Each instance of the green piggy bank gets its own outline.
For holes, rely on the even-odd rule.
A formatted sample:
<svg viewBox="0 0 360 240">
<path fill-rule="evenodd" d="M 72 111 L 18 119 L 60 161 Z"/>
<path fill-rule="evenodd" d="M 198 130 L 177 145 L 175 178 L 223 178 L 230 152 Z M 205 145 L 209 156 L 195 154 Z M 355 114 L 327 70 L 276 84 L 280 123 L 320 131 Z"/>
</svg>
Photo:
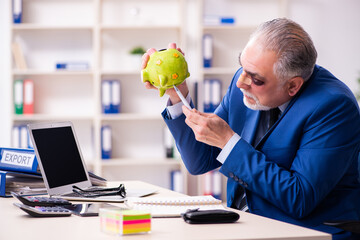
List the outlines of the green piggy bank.
<svg viewBox="0 0 360 240">
<path fill-rule="evenodd" d="M 156 52 L 151 55 L 146 68 L 142 70 L 141 75 L 143 83 L 144 82 L 148 81 L 154 86 L 159 89 L 160 97 L 162 97 L 167 89 L 171 88 L 175 85 L 181 84 L 186 78 L 190 76 L 188 69 L 187 63 L 182 53 L 175 49 L 168 49 L 162 51 Z"/>
</svg>

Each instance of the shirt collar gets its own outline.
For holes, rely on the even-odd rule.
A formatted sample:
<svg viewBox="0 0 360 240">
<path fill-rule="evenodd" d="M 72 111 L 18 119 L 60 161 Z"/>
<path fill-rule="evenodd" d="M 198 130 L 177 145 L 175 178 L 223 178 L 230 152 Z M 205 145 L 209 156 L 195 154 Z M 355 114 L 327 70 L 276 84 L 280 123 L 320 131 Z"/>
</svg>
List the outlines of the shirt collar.
<svg viewBox="0 0 360 240">
<path fill-rule="evenodd" d="M 278 107 L 281 112 L 281 115 L 285 110 L 288 105 L 289 105 L 290 101 L 287 102 L 279 106 Z"/>
</svg>

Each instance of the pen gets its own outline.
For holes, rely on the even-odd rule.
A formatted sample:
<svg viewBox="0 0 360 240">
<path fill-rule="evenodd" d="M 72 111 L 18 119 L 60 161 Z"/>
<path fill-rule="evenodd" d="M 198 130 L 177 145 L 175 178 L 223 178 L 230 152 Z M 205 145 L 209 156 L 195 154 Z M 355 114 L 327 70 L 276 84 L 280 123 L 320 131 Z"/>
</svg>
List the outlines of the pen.
<svg viewBox="0 0 360 240">
<path fill-rule="evenodd" d="M 192 108 L 185 98 L 184 97 L 178 88 L 174 85 L 173 86 L 177 94 L 183 103 L 187 108 L 191 110 Z"/>
</svg>

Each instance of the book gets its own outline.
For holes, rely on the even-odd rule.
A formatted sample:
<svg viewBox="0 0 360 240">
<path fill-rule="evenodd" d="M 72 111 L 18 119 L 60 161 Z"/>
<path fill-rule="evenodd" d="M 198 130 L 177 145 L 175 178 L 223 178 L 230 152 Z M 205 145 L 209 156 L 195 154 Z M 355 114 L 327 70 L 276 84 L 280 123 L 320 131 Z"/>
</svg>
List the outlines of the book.
<svg viewBox="0 0 360 240">
<path fill-rule="evenodd" d="M 37 159 L 35 153 L 33 149 L 6 148 L 0 148 L 0 170 L 4 170 L 18 172 L 28 173 L 37 175 L 41 175 Z"/>
<path fill-rule="evenodd" d="M 21 47 L 19 43 L 15 42 L 13 42 L 11 46 L 12 51 L 16 68 L 22 70 L 26 70 L 27 68 L 27 64 Z"/>
<path fill-rule="evenodd" d="M 151 212 L 152 217 L 181 217 L 181 214 L 186 212 L 189 209 L 209 210 L 214 209 L 225 209 L 223 205 L 221 200 L 217 199 L 212 196 L 186 196 L 182 197 L 162 197 L 140 198 L 133 198 L 129 199 L 128 204 L 130 208 L 137 210 L 145 210 Z"/>
</svg>

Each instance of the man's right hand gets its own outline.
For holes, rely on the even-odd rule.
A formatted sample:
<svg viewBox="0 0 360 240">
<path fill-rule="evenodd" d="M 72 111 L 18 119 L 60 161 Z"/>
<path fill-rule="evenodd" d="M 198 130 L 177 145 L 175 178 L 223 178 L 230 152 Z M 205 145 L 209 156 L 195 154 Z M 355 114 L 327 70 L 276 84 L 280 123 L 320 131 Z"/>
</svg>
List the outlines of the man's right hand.
<svg viewBox="0 0 360 240">
<path fill-rule="evenodd" d="M 168 95 L 169 95 L 171 103 L 174 104 L 175 104 L 182 101 L 181 100 L 178 96 L 176 92 L 173 88 L 169 88 L 171 89 L 167 89 L 165 93 Z M 150 58 L 151 54 L 155 53 L 157 50 L 153 48 L 151 48 L 147 50 L 147 52 L 143 55 L 142 60 L 142 64 L 141 68 L 143 69 L 146 68 L 148 62 Z M 189 94 L 189 91 L 185 80 L 183 83 L 177 86 L 178 88 L 185 97 Z M 171 43 L 168 45 L 168 49 L 173 48 L 171 49 L 176 49 L 182 53 L 184 56 L 184 54 L 180 48 L 177 48 L 176 43 Z M 158 89 L 147 81 L 147 82 L 144 83 L 145 88 L 149 89 L 153 89 L 158 90 Z"/>
</svg>

